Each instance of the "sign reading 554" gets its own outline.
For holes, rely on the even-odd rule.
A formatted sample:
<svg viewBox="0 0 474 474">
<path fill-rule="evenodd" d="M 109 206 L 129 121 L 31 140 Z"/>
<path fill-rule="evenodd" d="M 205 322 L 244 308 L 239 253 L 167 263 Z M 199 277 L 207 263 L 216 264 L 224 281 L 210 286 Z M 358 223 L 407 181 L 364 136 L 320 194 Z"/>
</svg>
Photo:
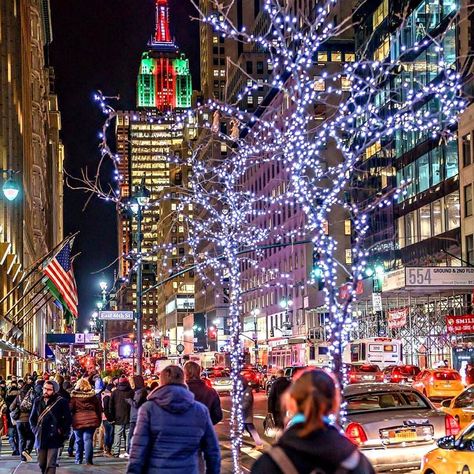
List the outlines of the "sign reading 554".
<svg viewBox="0 0 474 474">
<path fill-rule="evenodd" d="M 406 284 L 410 286 L 420 286 L 431 285 L 432 281 L 431 268 L 423 268 L 415 267 L 411 268 L 407 268 L 406 279 Z"/>
</svg>

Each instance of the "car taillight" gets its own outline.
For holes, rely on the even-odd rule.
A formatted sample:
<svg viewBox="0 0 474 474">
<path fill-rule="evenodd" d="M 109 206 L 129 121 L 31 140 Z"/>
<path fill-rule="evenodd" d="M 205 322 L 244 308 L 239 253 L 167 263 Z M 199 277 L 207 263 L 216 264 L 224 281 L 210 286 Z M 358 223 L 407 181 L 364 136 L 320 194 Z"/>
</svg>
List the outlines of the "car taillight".
<svg viewBox="0 0 474 474">
<path fill-rule="evenodd" d="M 349 383 L 355 383 L 357 381 L 357 377 L 356 374 L 352 373 L 350 374 L 349 375 Z"/>
<path fill-rule="evenodd" d="M 459 424 L 455 418 L 451 415 L 447 414 L 445 417 L 445 435 L 448 436 L 455 436 L 459 433 L 460 429 Z"/>
<path fill-rule="evenodd" d="M 359 423 L 351 422 L 347 427 L 345 431 L 346 436 L 351 440 L 354 444 L 359 445 L 364 442 L 367 441 L 367 436 L 364 430 L 360 424 Z"/>
</svg>

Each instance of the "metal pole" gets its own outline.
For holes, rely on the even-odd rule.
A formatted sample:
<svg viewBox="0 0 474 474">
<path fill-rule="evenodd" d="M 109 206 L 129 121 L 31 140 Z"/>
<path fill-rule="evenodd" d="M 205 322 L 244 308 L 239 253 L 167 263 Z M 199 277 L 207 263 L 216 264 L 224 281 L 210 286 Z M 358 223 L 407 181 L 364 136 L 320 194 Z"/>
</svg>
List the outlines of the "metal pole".
<svg viewBox="0 0 474 474">
<path fill-rule="evenodd" d="M 106 320 L 102 320 L 102 329 L 103 349 L 103 370 L 105 373 L 106 367 Z M 106 308 L 106 291 L 105 287 L 102 291 L 102 298 L 104 309 Z"/>
<path fill-rule="evenodd" d="M 137 298 L 136 317 L 137 331 L 136 329 L 137 337 L 137 375 L 142 375 L 143 340 L 142 329 L 142 294 L 143 290 L 142 273 L 142 258 L 141 254 L 142 228 L 142 207 L 139 203 L 138 207 L 137 218 L 137 251 L 138 257 L 137 280 Z"/>
<path fill-rule="evenodd" d="M 254 314 L 254 327 L 255 339 L 254 343 L 255 359 L 255 365 L 258 366 L 258 341 L 257 322 L 257 316 L 258 315 Z"/>
<path fill-rule="evenodd" d="M 204 313 L 205 325 L 205 329 L 204 327 L 205 335 L 205 343 L 206 351 L 209 351 L 209 347 L 208 330 L 208 319 L 207 312 Z"/>
</svg>

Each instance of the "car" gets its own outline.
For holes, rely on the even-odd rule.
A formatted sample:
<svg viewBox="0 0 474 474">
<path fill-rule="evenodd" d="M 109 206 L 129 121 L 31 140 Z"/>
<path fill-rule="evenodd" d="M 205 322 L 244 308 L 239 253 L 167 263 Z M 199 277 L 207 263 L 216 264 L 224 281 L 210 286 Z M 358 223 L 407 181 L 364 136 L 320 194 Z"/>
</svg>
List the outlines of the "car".
<svg viewBox="0 0 474 474">
<path fill-rule="evenodd" d="M 378 365 L 372 364 L 347 364 L 346 366 L 348 373 L 349 384 L 358 383 L 364 383 L 383 382 L 384 378 L 383 373 Z"/>
<path fill-rule="evenodd" d="M 453 417 L 436 409 L 428 398 L 412 387 L 404 384 L 378 383 L 363 383 L 361 384 L 350 384 L 345 387 L 343 394 L 346 410 L 346 417 L 343 427 L 346 435 L 371 462 L 377 472 L 382 472 L 397 469 L 419 469 L 422 458 L 428 451 L 436 447 L 436 439 L 448 435 L 456 435 L 459 431 L 459 425 Z"/>
<path fill-rule="evenodd" d="M 437 443 L 437 448 L 424 455 L 422 462 L 421 474 L 470 474 L 474 473 L 474 423 L 472 423 L 456 436 L 447 436 L 439 439 Z"/>
<path fill-rule="evenodd" d="M 454 397 L 464 390 L 464 387 L 461 376 L 457 370 L 446 368 L 438 368 L 436 369 L 426 369 L 421 371 L 415 378 L 412 385 L 415 388 L 432 400 L 436 400 L 440 401 Z"/>
<path fill-rule="evenodd" d="M 448 399 L 441 402 L 441 410 L 452 415 L 458 422 L 462 429 L 474 421 L 474 385 L 471 385 L 458 395 L 452 399 Z"/>
<path fill-rule="evenodd" d="M 414 365 L 392 365 L 388 366 L 383 370 L 384 376 L 384 381 L 390 383 L 406 383 L 411 384 L 416 376 L 420 373 L 420 368 Z"/>
<path fill-rule="evenodd" d="M 259 392 L 262 387 L 262 381 L 263 377 L 262 373 L 257 370 L 258 369 L 250 368 L 244 368 L 241 372 L 241 374 L 247 382 L 248 383 L 258 392 Z"/>
<path fill-rule="evenodd" d="M 207 368 L 204 372 L 203 370 L 203 375 L 210 380 L 211 385 L 219 394 L 226 393 L 231 393 L 232 389 L 232 380 L 230 374 L 230 370 L 226 368 L 217 367 Z"/>
</svg>

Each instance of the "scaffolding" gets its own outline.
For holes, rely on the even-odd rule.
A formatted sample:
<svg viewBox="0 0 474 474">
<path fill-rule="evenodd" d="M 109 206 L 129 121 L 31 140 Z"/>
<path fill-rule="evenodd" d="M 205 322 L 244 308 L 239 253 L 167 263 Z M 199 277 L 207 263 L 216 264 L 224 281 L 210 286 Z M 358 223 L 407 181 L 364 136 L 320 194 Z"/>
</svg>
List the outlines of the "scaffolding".
<svg viewBox="0 0 474 474">
<path fill-rule="evenodd" d="M 352 340 L 373 337 L 385 336 L 400 339 L 403 345 L 403 361 L 421 367 L 431 367 L 438 362 L 445 360 L 452 361 L 452 348 L 468 340 L 463 340 L 462 337 L 448 334 L 446 326 L 446 316 L 453 315 L 464 315 L 472 312 L 471 300 L 471 294 L 455 291 L 426 294 L 419 294 L 405 290 L 394 293 L 383 294 L 382 299 L 383 312 L 374 311 L 371 298 L 356 302 L 353 309 L 353 323 Z M 400 328 L 389 328 L 388 319 L 388 310 L 407 309 L 406 320 Z"/>
</svg>

